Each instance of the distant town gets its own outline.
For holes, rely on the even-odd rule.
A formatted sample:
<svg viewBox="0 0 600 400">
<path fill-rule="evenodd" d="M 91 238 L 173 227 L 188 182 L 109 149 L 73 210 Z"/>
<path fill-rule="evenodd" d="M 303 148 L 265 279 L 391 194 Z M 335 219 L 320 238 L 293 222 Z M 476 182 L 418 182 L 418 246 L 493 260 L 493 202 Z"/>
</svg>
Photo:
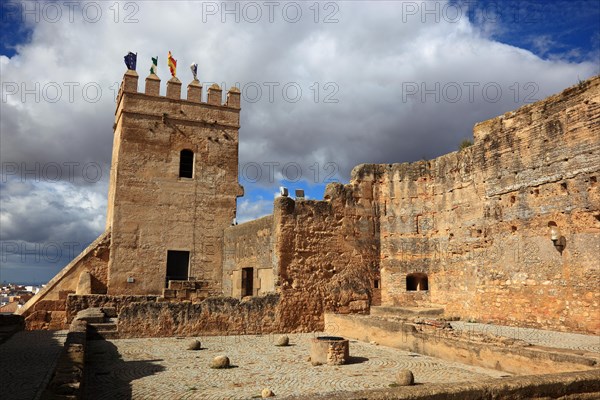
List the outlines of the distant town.
<svg viewBox="0 0 600 400">
<path fill-rule="evenodd" d="M 14 314 L 31 298 L 46 285 L 24 285 L 4 282 L 0 288 L 0 314 Z"/>
</svg>

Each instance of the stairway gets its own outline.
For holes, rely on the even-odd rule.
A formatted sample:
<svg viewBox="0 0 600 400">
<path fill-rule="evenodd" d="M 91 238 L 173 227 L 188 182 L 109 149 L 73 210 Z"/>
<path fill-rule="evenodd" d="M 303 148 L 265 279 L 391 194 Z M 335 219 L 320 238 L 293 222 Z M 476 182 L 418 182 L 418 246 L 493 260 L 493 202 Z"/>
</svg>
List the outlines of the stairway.
<svg viewBox="0 0 600 400">
<path fill-rule="evenodd" d="M 118 318 L 114 307 L 103 307 L 101 308 L 89 308 L 81 311 L 77 314 L 76 319 L 87 321 L 88 327 L 87 340 L 97 340 L 118 339 Z"/>
</svg>

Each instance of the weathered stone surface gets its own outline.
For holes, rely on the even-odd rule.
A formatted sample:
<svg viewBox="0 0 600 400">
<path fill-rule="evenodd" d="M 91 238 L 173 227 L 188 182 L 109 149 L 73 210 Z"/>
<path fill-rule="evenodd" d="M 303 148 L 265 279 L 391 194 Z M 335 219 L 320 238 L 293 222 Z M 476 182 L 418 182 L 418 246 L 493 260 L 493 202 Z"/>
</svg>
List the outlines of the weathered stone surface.
<svg viewBox="0 0 600 400">
<path fill-rule="evenodd" d="M 581 87 L 569 88 L 562 93 L 476 125 L 474 129 L 474 144 L 466 149 L 429 160 L 409 164 L 363 165 L 354 168 L 351 179 L 356 185 L 370 178 L 374 181 L 374 196 L 378 205 L 382 299 L 383 305 L 422 306 L 444 306 L 447 315 L 501 324 L 600 333 L 600 319 L 592 317 L 600 313 L 600 294 L 584 282 L 597 282 L 600 278 L 597 261 L 600 250 L 600 125 L 596 122 L 600 116 L 600 78 L 594 78 Z M 407 276 L 412 273 L 428 274 L 428 291 L 407 291 Z M 550 223 L 558 225 L 567 246 L 559 252 L 551 239 Z"/>
<path fill-rule="evenodd" d="M 341 365 L 346 363 L 349 359 L 349 341 L 340 337 L 341 338 L 331 337 L 318 337 L 311 340 L 310 357 L 312 365 L 320 365 L 324 364 L 333 365 Z"/>
<path fill-rule="evenodd" d="M 223 356 L 218 356 L 213 359 L 211 363 L 210 367 L 216 369 L 223 369 L 228 368 L 231 366 L 230 359 L 226 356 L 221 355 Z"/>
<path fill-rule="evenodd" d="M 118 328 L 120 338 L 164 336 L 196 336 L 200 334 L 213 335 L 225 332 L 229 334 L 261 334 L 284 331 L 285 327 L 277 317 L 277 310 L 279 302 L 279 296 L 274 294 L 263 297 L 257 297 L 247 301 L 224 297 L 210 298 L 198 303 L 148 302 L 133 302 L 124 306 L 119 313 Z"/>
<path fill-rule="evenodd" d="M 397 372 L 395 379 L 395 383 L 400 386 L 409 386 L 414 384 L 414 378 L 413 374 L 410 370 L 406 369 L 404 369 Z"/>
<path fill-rule="evenodd" d="M 76 293 L 78 295 L 92 294 L 92 277 L 89 271 L 85 270 L 80 273 L 79 280 L 77 284 Z"/>
</svg>

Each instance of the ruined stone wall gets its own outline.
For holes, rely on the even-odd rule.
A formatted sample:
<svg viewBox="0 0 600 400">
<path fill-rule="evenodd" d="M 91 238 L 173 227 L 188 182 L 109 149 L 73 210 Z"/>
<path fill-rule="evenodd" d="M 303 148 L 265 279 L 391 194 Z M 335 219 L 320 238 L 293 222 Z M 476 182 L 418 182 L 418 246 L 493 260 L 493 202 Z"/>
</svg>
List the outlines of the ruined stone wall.
<svg viewBox="0 0 600 400">
<path fill-rule="evenodd" d="M 380 216 L 382 299 L 384 305 L 444 305 L 448 315 L 504 324 L 596 333 L 600 332 L 600 292 L 596 289 L 600 278 L 600 185 L 600 77 L 551 97 L 476 125 L 472 147 L 428 161 L 406 164 L 358 166 L 353 173 L 353 182 L 360 182 L 364 174 L 377 176 L 376 195 Z M 406 291 L 406 274 L 419 272 L 428 274 L 429 291 L 424 292 Z M 562 234 L 557 244 L 565 244 L 564 249 L 555 247 L 548 224 L 556 224 Z"/>
<path fill-rule="evenodd" d="M 224 295 L 238 298 L 242 297 L 242 268 L 253 268 L 253 295 L 261 295 L 275 291 L 275 273 L 277 269 L 273 259 L 273 238 L 272 234 L 273 216 L 272 215 L 225 229 L 224 242 L 223 288 Z"/>
<path fill-rule="evenodd" d="M 249 298 L 243 301 L 236 299 L 224 297 L 217 297 L 209 298 L 199 303 L 181 302 L 146 302 L 132 303 L 125 306 L 120 310 L 118 324 L 119 338 L 140 337 L 167 337 L 178 336 L 262 334 L 282 331 L 282 326 L 277 316 L 276 310 L 279 303 L 279 295 L 271 294 L 266 296 Z"/>
<path fill-rule="evenodd" d="M 238 167 L 239 91 L 233 89 L 229 92 L 226 104 L 222 104 L 222 91 L 216 84 L 209 88 L 207 102 L 201 102 L 201 88 L 196 81 L 188 86 L 187 100 L 180 99 L 181 83 L 173 78 L 167 83 L 167 97 L 159 95 L 160 80 L 154 75 L 148 76 L 144 93 L 138 92 L 137 74 L 133 71 L 127 71 L 118 97 L 107 223 L 112 230 L 111 257 L 109 264 L 108 294 L 161 294 L 165 287 L 167 250 L 190 251 L 189 278 L 208 281 L 212 289 L 221 289 L 223 232 L 235 217 L 236 197 L 243 193 L 237 181 Z M 185 149 L 194 151 L 193 178 L 179 178 L 180 152 Z"/>
<path fill-rule="evenodd" d="M 71 323 L 80 311 L 90 308 L 102 308 L 109 307 L 115 309 L 116 314 L 119 314 L 122 308 L 127 305 L 134 302 L 156 302 L 158 297 L 150 295 L 144 296 L 122 296 L 100 295 L 84 295 L 68 294 L 65 307 L 66 311 L 66 323 Z"/>
<path fill-rule="evenodd" d="M 27 329 L 61 329 L 65 327 L 66 318 L 66 301 L 68 294 L 75 293 L 82 274 L 91 275 L 91 283 L 90 290 L 96 293 L 105 293 L 109 255 L 110 232 L 105 232 L 66 266 L 38 293 L 29 300 L 18 312 L 25 317 Z"/>
<path fill-rule="evenodd" d="M 276 198 L 274 208 L 274 225 L 275 255 L 278 266 L 278 284 L 281 295 L 281 303 L 279 307 L 280 320 L 289 330 L 304 331 L 324 329 L 324 311 L 330 311 L 342 313 L 357 312 L 367 312 L 372 301 L 378 302 L 378 289 L 374 289 L 375 281 L 379 281 L 378 266 L 379 249 L 377 237 L 378 223 L 373 202 L 371 181 L 365 180 L 358 183 L 349 185 L 329 184 L 323 201 L 305 200 L 294 200 L 288 197 Z"/>
</svg>

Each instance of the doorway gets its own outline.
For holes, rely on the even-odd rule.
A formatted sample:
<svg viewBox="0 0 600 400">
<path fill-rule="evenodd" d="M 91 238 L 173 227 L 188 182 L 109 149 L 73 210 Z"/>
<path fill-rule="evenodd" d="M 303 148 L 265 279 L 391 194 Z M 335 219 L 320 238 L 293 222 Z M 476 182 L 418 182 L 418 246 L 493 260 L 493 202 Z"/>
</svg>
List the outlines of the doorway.
<svg viewBox="0 0 600 400">
<path fill-rule="evenodd" d="M 166 288 L 170 280 L 188 280 L 189 264 L 190 252 L 186 251 L 168 250 L 167 257 Z"/>
</svg>

